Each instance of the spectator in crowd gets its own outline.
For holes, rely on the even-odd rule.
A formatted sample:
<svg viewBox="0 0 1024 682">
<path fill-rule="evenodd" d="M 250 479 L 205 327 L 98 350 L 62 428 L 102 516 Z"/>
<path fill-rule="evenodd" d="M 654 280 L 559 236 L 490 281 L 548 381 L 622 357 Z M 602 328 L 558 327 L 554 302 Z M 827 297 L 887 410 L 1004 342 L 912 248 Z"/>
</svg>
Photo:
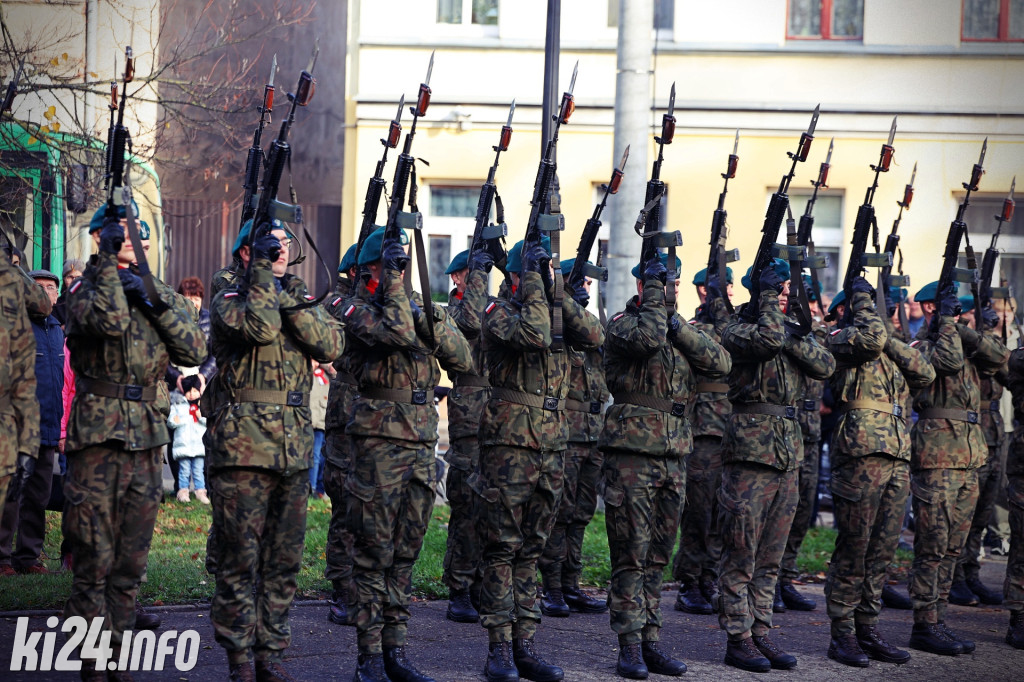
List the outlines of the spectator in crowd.
<svg viewBox="0 0 1024 682">
<path fill-rule="evenodd" d="M 85 262 L 79 259 L 72 259 L 65 260 L 63 267 L 60 293 L 55 302 L 53 308 L 53 315 L 58 321 L 63 329 L 66 320 L 66 299 L 68 289 L 75 279 L 81 276 L 82 272 L 85 268 Z"/>
<path fill-rule="evenodd" d="M 177 464 L 177 499 L 181 502 L 189 502 L 190 483 L 194 484 L 196 498 L 203 504 L 211 504 L 205 486 L 205 448 L 202 439 L 206 429 L 206 417 L 200 412 L 198 390 L 199 377 L 197 368 L 183 368 L 184 377 L 180 381 L 186 393 L 173 389 L 170 394 L 170 412 L 168 418 L 168 427 L 172 433 L 170 458 Z"/>
<path fill-rule="evenodd" d="M 322 451 L 325 438 L 325 428 L 328 396 L 331 377 L 336 372 L 330 363 L 320 364 L 312 360 L 313 378 L 310 399 L 311 418 L 314 431 L 313 454 L 313 462 L 310 471 L 310 477 L 311 495 L 315 495 L 322 500 L 326 497 L 323 480 L 324 462 Z"/>
<path fill-rule="evenodd" d="M 914 297 L 909 296 L 906 303 L 907 307 L 908 326 L 909 334 L 907 338 L 915 339 L 921 327 L 925 321 L 924 315 L 920 303 L 916 301 Z"/>
</svg>

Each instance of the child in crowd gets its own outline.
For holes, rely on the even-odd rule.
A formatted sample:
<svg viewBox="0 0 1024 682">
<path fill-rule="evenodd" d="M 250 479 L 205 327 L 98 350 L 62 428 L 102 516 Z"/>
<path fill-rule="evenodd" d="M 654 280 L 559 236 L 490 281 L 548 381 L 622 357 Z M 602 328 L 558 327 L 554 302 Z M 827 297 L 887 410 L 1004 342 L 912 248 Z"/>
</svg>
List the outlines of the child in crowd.
<svg viewBox="0 0 1024 682">
<path fill-rule="evenodd" d="M 205 452 L 203 438 L 206 428 L 206 419 L 201 413 L 199 407 L 199 381 L 195 368 L 183 370 L 193 374 L 182 377 L 182 384 L 185 394 L 175 390 L 170 392 L 170 409 L 167 426 L 174 432 L 172 440 L 172 457 L 178 464 L 178 488 L 177 499 L 181 502 L 188 502 L 190 483 L 194 484 L 196 498 L 203 504 L 211 504 L 205 486 L 204 470 Z"/>
</svg>

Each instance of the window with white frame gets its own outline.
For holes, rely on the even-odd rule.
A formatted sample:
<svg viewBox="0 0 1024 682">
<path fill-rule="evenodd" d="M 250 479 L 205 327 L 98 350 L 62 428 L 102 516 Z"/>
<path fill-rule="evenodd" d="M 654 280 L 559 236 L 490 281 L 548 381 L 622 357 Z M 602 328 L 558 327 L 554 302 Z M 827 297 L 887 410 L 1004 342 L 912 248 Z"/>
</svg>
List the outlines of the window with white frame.
<svg viewBox="0 0 1024 682">
<path fill-rule="evenodd" d="M 818 277 L 825 295 L 831 299 L 840 287 L 840 268 L 846 265 L 839 262 L 843 238 L 842 219 L 844 197 L 841 191 L 819 191 L 812 213 L 814 220 L 812 235 L 816 254 L 828 255 L 829 259 L 828 267 L 818 272 Z M 791 189 L 789 196 L 791 209 L 798 225 L 801 216 L 805 213 L 807 204 L 813 192 L 813 189 Z M 779 236 L 779 242 L 784 242 L 786 238 L 784 224 Z M 741 260 L 751 261 L 754 254 L 741 254 Z"/>
<path fill-rule="evenodd" d="M 443 273 L 454 256 L 468 247 L 471 242 L 482 181 L 461 183 L 450 182 L 425 184 L 420 196 L 426 199 L 421 206 L 424 216 L 424 236 L 428 241 L 430 251 L 428 255 L 431 289 L 434 294 L 446 294 L 450 290 L 448 276 Z"/>
<path fill-rule="evenodd" d="M 864 0 L 788 0 L 787 25 L 787 39 L 836 40 L 860 40 L 863 36 Z"/>
<path fill-rule="evenodd" d="M 671 39 L 674 26 L 675 0 L 654 0 L 654 28 L 658 33 L 659 38 Z M 618 28 L 620 0 L 608 0 L 608 28 Z"/>
<path fill-rule="evenodd" d="M 1024 217 L 1019 213 L 1015 213 L 1012 220 L 1004 223 L 996 247 L 1000 254 L 996 264 L 993 286 L 999 286 L 1024 282 Z M 992 236 L 997 226 L 994 216 L 1001 213 L 1005 196 L 992 195 L 988 196 L 972 195 L 964 216 L 973 247 L 977 255 L 979 269 L 985 250 L 990 247 Z M 1018 304 L 1021 300 L 1021 291 L 1015 291 Z"/>
<path fill-rule="evenodd" d="M 498 15 L 498 0 L 437 0 L 436 22 L 439 26 L 446 25 L 466 28 L 473 27 L 479 27 L 479 32 L 484 35 L 497 35 Z"/>
</svg>

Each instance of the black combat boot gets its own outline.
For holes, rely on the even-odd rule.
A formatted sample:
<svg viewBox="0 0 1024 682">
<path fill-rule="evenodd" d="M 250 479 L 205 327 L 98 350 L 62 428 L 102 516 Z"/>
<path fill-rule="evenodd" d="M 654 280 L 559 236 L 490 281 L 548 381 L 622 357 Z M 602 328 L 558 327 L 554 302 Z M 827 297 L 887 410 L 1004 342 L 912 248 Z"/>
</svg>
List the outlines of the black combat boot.
<svg viewBox="0 0 1024 682">
<path fill-rule="evenodd" d="M 700 582 L 700 590 L 703 597 L 711 606 L 714 613 L 717 613 L 719 609 L 719 597 L 720 593 L 718 588 L 717 581 L 709 578 L 702 578 Z"/>
<path fill-rule="evenodd" d="M 1006 643 L 1018 649 L 1024 649 L 1024 610 L 1011 611 L 1008 631 L 1005 639 Z"/>
<path fill-rule="evenodd" d="M 957 642 L 961 645 L 963 654 L 969 654 L 974 652 L 976 648 L 975 642 L 963 638 L 952 631 L 944 622 L 940 621 L 937 625 L 940 630 L 950 639 L 955 642 Z"/>
<path fill-rule="evenodd" d="M 989 605 L 1001 605 L 1003 600 L 1003 596 L 1001 591 L 990 588 L 982 583 L 978 576 L 973 576 L 966 579 L 966 584 L 970 591 L 976 595 L 982 604 Z"/>
<path fill-rule="evenodd" d="M 561 668 L 545 661 L 536 650 L 534 640 L 530 638 L 522 638 L 513 640 L 513 659 L 516 667 L 521 677 L 534 682 L 558 682 L 564 678 L 564 673 Z"/>
<path fill-rule="evenodd" d="M 350 620 L 347 606 L 348 596 L 348 590 L 344 580 L 332 580 L 333 589 L 328 617 L 330 621 L 340 625 L 355 625 Z"/>
<path fill-rule="evenodd" d="M 868 667 L 869 663 L 869 659 L 866 653 L 862 649 L 856 636 L 852 633 L 847 633 L 831 639 L 830 645 L 827 654 L 829 658 L 848 666 L 855 667 Z"/>
<path fill-rule="evenodd" d="M 739 641 L 729 640 L 727 644 L 727 649 L 724 659 L 724 664 L 752 672 L 769 672 L 772 666 L 770 660 L 763 655 L 755 645 L 752 636 Z"/>
<path fill-rule="evenodd" d="M 979 598 L 967 585 L 965 581 L 954 581 L 951 586 L 948 598 L 949 603 L 962 606 L 977 606 L 979 603 Z"/>
<path fill-rule="evenodd" d="M 649 671 L 642 654 L 642 648 L 640 643 L 635 643 L 631 644 L 620 644 L 619 653 L 616 669 L 617 674 L 628 679 L 647 679 L 649 675 Z"/>
<path fill-rule="evenodd" d="M 541 599 L 541 608 L 543 615 L 551 617 L 569 617 L 570 613 L 570 609 L 560 588 L 550 588 L 545 591 Z"/>
<path fill-rule="evenodd" d="M 924 623 L 914 623 L 909 643 L 910 647 L 916 649 L 939 655 L 955 656 L 963 653 L 963 646 L 957 641 L 946 636 L 938 624 Z"/>
<path fill-rule="evenodd" d="M 389 682 L 389 678 L 384 668 L 383 654 L 364 654 L 360 653 L 357 660 L 357 668 L 353 678 L 353 682 Z"/>
<path fill-rule="evenodd" d="M 789 670 L 797 667 L 797 659 L 793 656 L 783 651 L 766 636 L 752 636 L 751 638 L 755 646 L 769 661 L 772 668 L 780 670 Z"/>
<path fill-rule="evenodd" d="M 700 615 L 709 615 L 713 613 L 713 609 L 712 604 L 707 601 L 700 588 L 699 585 L 691 583 L 683 584 L 681 582 L 675 605 L 675 609 L 683 612 Z"/>
<path fill-rule="evenodd" d="M 772 607 L 774 613 L 783 613 L 787 611 L 786 605 L 781 596 L 781 585 L 777 583 L 773 600 Z"/>
<path fill-rule="evenodd" d="M 905 595 L 893 586 L 887 584 L 883 586 L 881 598 L 882 603 L 885 607 L 897 610 L 913 610 L 913 603 L 910 597 Z"/>
<path fill-rule="evenodd" d="M 564 600 L 571 610 L 581 613 L 588 614 L 599 614 L 607 612 L 608 607 L 605 601 L 593 598 L 584 592 L 577 586 L 563 587 L 563 594 Z"/>
<path fill-rule="evenodd" d="M 484 673 L 488 682 L 520 682 L 519 672 L 513 659 L 512 642 L 489 643 L 489 653 L 484 669 Z"/>
<path fill-rule="evenodd" d="M 136 609 L 135 630 L 154 630 L 160 627 L 161 623 L 161 618 L 154 614 L 147 612 L 136 602 Z"/>
<path fill-rule="evenodd" d="M 435 682 L 432 678 L 419 671 L 407 658 L 404 646 L 383 646 L 383 657 L 384 669 L 389 679 L 395 682 Z"/>
<path fill-rule="evenodd" d="M 257 660 L 255 662 L 255 674 L 256 682 L 296 682 L 295 678 L 285 671 L 279 662 L 268 660 Z"/>
<path fill-rule="evenodd" d="M 878 631 L 876 626 L 865 624 L 856 624 L 856 640 L 860 647 L 870 658 L 888 663 L 903 664 L 908 662 L 911 658 L 910 653 L 900 649 L 887 642 Z"/>
<path fill-rule="evenodd" d="M 782 600 L 788 610 L 801 611 L 812 611 L 816 609 L 816 602 L 812 599 L 804 596 L 791 584 L 780 585 L 779 589 Z"/>
<path fill-rule="evenodd" d="M 446 618 L 452 621 L 462 623 L 476 623 L 479 619 L 479 613 L 473 606 L 470 595 L 469 590 L 453 590 L 450 594 L 450 599 L 446 614 Z"/>
<path fill-rule="evenodd" d="M 641 648 L 643 660 L 649 671 L 659 675 L 674 676 L 680 676 L 687 671 L 687 666 L 683 661 L 672 658 L 660 650 L 658 642 L 650 641 L 644 641 Z"/>
<path fill-rule="evenodd" d="M 252 661 L 247 661 L 243 663 L 234 663 L 229 665 L 229 682 L 255 682 L 256 678 Z"/>
</svg>

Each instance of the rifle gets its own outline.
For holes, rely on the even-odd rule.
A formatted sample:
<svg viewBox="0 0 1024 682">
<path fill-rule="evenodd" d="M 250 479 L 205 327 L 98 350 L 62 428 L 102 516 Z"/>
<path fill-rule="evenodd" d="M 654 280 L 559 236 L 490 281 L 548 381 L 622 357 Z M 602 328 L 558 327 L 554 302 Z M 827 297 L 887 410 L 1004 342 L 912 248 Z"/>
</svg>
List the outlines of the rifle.
<svg viewBox="0 0 1024 682">
<path fill-rule="evenodd" d="M 786 256 L 789 261 L 791 272 L 791 281 L 798 281 L 795 286 L 791 283 L 788 309 L 792 309 L 796 314 L 796 323 L 791 323 L 787 318 L 786 325 L 794 334 L 803 337 L 812 332 L 812 319 L 807 292 L 804 288 L 801 275 L 802 269 L 805 265 L 806 251 L 805 247 L 799 243 L 795 219 L 793 217 L 790 206 L 786 206 L 787 241 Z"/>
<path fill-rule="evenodd" d="M 729 180 L 735 177 L 738 164 L 738 154 L 739 130 L 736 130 L 733 150 L 728 159 L 727 171 L 721 174 L 724 180 L 723 189 L 719 196 L 718 205 L 714 213 L 711 231 L 710 250 L 705 279 L 705 285 L 714 278 L 721 278 L 727 271 L 727 263 L 738 261 L 740 257 L 739 250 L 735 248 L 728 252 L 725 248 L 728 230 L 726 222 L 727 213 L 724 207 Z M 728 296 L 724 291 L 720 291 L 724 303 L 728 312 L 733 314 L 733 306 Z M 710 291 L 706 285 L 707 296 L 710 297 Z"/>
<path fill-rule="evenodd" d="M 416 259 L 419 272 L 424 314 L 428 323 L 431 349 L 435 345 L 433 311 L 422 232 L 422 216 L 417 207 L 416 200 L 415 160 L 411 154 L 411 147 L 415 135 L 418 118 L 425 115 L 429 105 L 432 92 L 429 85 L 434 59 L 433 51 L 429 61 L 425 81 L 420 84 L 416 104 L 409 108 L 413 118 L 410 130 L 406 135 L 402 153 L 398 157 L 392 188 L 391 202 L 381 248 L 392 241 L 400 241 L 401 229 L 409 229 L 413 231 L 416 244 Z M 403 273 L 406 293 L 412 295 L 412 280 Z M 409 193 L 410 212 L 403 211 L 411 175 L 412 187 Z"/>
<path fill-rule="evenodd" d="M 273 107 L 274 93 L 274 79 L 277 68 L 277 58 L 276 53 L 273 58 L 269 77 L 264 89 L 262 105 L 256 108 L 260 114 L 259 122 L 254 133 L 252 145 L 248 151 L 243 186 L 244 191 L 240 223 L 240 228 L 249 220 L 254 217 L 256 208 L 254 197 L 258 189 L 260 171 L 264 156 L 261 144 L 261 138 L 265 125 L 271 122 L 271 112 Z"/>
<path fill-rule="evenodd" d="M 507 256 L 504 246 L 504 239 L 507 234 L 507 227 L 504 221 L 504 213 L 495 183 L 495 177 L 501 152 L 507 151 L 513 131 L 511 125 L 515 107 L 514 99 L 510 106 L 507 122 L 501 129 L 499 143 L 491 148 L 495 151 L 494 161 L 488 172 L 487 179 L 481 188 L 476 215 L 475 225 L 470 250 L 470 254 L 483 247 L 490 252 L 496 266 L 507 279 L 507 272 L 506 268 Z M 492 203 L 498 206 L 498 224 L 488 224 Z"/>
<path fill-rule="evenodd" d="M 800 265 L 809 269 L 812 283 L 812 289 L 817 298 L 819 312 L 823 320 L 826 312 L 822 304 L 821 295 L 821 287 L 818 276 L 818 270 L 829 266 L 829 259 L 827 255 L 818 256 L 814 254 L 814 244 L 812 236 L 812 231 L 814 222 L 813 211 L 819 189 L 828 189 L 827 182 L 834 142 L 834 137 L 830 143 L 825 161 L 820 164 L 817 179 L 810 181 L 814 189 L 806 205 L 805 210 L 800 219 L 797 234 L 797 244 L 806 249 L 806 257 Z"/>
<path fill-rule="evenodd" d="M 376 228 L 375 223 L 381 198 L 386 185 L 383 175 L 389 150 L 397 147 L 401 133 L 401 119 L 405 98 L 402 94 L 396 114 L 390 123 L 387 137 L 380 140 L 384 148 L 383 155 L 376 165 L 374 174 L 369 181 L 364 202 L 363 217 L 356 243 L 355 261 L 358 265 L 359 255 L 366 240 Z M 357 270 L 362 271 L 362 268 L 357 265 Z"/>
<path fill-rule="evenodd" d="M 607 268 L 591 265 L 588 261 L 602 223 L 600 217 L 609 196 L 617 193 L 624 175 L 624 168 L 628 159 L 630 147 L 626 146 L 619 167 L 613 169 L 612 177 L 604 187 L 604 193 L 601 201 L 595 208 L 591 218 L 587 220 L 582 233 L 575 260 L 567 280 L 573 288 L 587 276 L 605 283 L 608 275 Z"/>
<path fill-rule="evenodd" d="M 554 127 L 551 138 L 547 142 L 544 156 L 540 161 L 531 200 L 531 210 L 522 247 L 522 253 L 526 254 L 532 247 L 541 243 L 543 233 L 548 232 L 551 239 L 552 267 L 559 271 L 559 234 L 564 228 L 564 218 L 552 200 L 552 187 L 557 168 L 555 157 L 560 126 L 567 123 L 575 108 L 573 92 L 578 71 L 578 61 L 574 69 L 569 88 L 563 94 L 558 113 L 553 115 Z M 562 317 L 563 278 L 557 275 L 551 283 L 554 295 L 551 302 L 552 352 L 564 352 Z M 547 280 L 549 274 L 542 272 L 542 276 Z M 521 287 L 516 295 L 521 296 Z"/>
<path fill-rule="evenodd" d="M 674 116 L 675 82 L 671 86 L 668 110 L 663 116 L 661 134 L 654 138 L 658 146 L 658 155 L 653 165 L 651 177 L 647 183 L 644 206 L 641 210 L 633 229 L 642 239 L 640 266 L 641 276 L 650 260 L 659 257 L 659 248 L 668 248 L 668 264 L 665 291 L 667 312 L 670 317 L 674 313 L 675 303 L 675 248 L 682 245 L 681 231 L 662 232 L 661 227 L 661 201 L 665 193 L 665 186 L 660 177 L 664 146 L 673 143 L 676 121 Z"/>
<path fill-rule="evenodd" d="M 597 297 L 599 319 L 602 327 L 606 327 L 607 322 L 605 308 L 605 300 L 603 286 L 599 286 Z M 596 267 L 606 272 L 604 264 L 607 258 L 607 241 L 599 242 L 598 253 L 595 263 Z"/>
<path fill-rule="evenodd" d="M 1015 186 L 1015 177 L 1014 175 L 1008 195 L 1004 200 L 1000 214 L 994 216 L 997 221 L 997 228 L 991 239 L 990 245 L 986 250 L 982 262 L 980 288 L 980 307 L 976 319 L 980 319 L 981 313 L 980 311 L 991 308 L 993 299 L 1010 299 L 1009 287 L 993 287 L 992 283 L 995 271 L 995 266 L 998 253 L 996 246 L 1004 222 L 1012 221 L 1015 208 L 1015 203 L 1013 197 Z M 1003 341 L 1005 346 L 1006 338 L 1006 328 L 1004 323 L 1003 328 Z"/>
<path fill-rule="evenodd" d="M 801 134 L 796 152 L 787 152 L 788 157 L 793 160 L 788 175 L 783 176 L 778 191 L 772 195 L 762 228 L 762 237 L 750 273 L 751 304 L 744 307 L 744 315 L 749 322 L 756 320 L 758 313 L 758 303 L 760 292 L 760 277 L 765 269 L 772 266 L 772 261 L 776 254 L 775 243 L 789 204 L 788 189 L 794 175 L 797 163 L 805 161 L 809 152 L 820 111 L 820 103 L 814 111 L 807 131 Z"/>
<path fill-rule="evenodd" d="M 884 250 L 888 255 L 888 262 L 883 264 L 879 271 L 876 292 L 876 305 L 884 306 L 884 298 L 892 287 L 900 288 L 910 286 L 910 277 L 902 274 L 902 253 L 899 247 L 899 239 L 898 230 L 904 208 L 909 210 L 913 197 L 917 168 L 917 163 L 915 163 L 910 181 L 905 187 L 902 201 L 897 202 L 900 210 L 886 239 Z M 897 302 L 900 324 L 904 334 L 908 334 L 906 312 L 901 300 Z M 899 252 L 899 275 L 892 275 L 892 261 Z"/>
<path fill-rule="evenodd" d="M 875 173 L 872 185 L 867 189 L 864 202 L 859 208 L 854 227 L 853 236 L 851 241 L 852 247 L 844 279 L 843 288 L 846 299 L 844 319 L 847 321 L 852 320 L 852 283 L 866 267 L 883 267 L 892 265 L 892 252 L 867 254 L 867 241 L 873 229 L 877 238 L 877 224 L 874 208 L 872 204 L 880 173 L 888 172 L 894 152 L 893 144 L 898 118 L 894 116 L 887 143 L 882 145 L 878 164 L 869 166 Z"/>
</svg>

